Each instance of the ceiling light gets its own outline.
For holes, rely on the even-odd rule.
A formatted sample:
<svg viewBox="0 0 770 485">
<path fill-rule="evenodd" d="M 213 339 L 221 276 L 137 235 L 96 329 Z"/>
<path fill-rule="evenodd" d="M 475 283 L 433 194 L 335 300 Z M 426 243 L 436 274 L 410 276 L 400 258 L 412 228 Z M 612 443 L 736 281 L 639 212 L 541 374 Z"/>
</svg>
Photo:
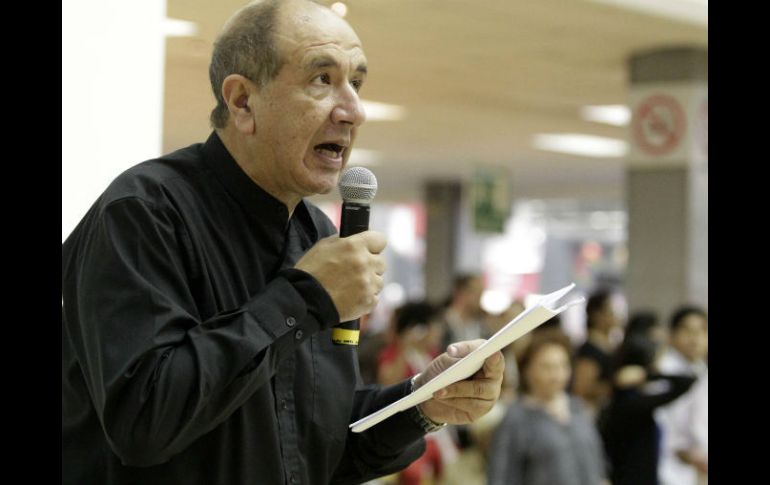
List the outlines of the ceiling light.
<svg viewBox="0 0 770 485">
<path fill-rule="evenodd" d="M 538 134 L 534 136 L 534 146 L 539 149 L 543 150 L 589 157 L 616 158 L 625 156 L 627 152 L 627 144 L 625 141 L 616 139 L 582 134 Z"/>
<path fill-rule="evenodd" d="M 708 25 L 708 0 L 591 0 L 596 2 L 645 13 L 674 20 L 700 25 L 704 27 Z"/>
<path fill-rule="evenodd" d="M 345 3 L 339 2 L 334 2 L 330 7 L 332 11 L 333 11 L 341 17 L 345 17 L 347 13 L 348 9 L 348 8 Z"/>
<path fill-rule="evenodd" d="M 625 126 L 629 124 L 631 117 L 631 111 L 626 105 L 592 105 L 581 108 L 580 112 L 583 119 L 590 121 L 608 124 L 615 126 Z"/>
<path fill-rule="evenodd" d="M 162 31 L 166 37 L 192 37 L 198 34 L 198 25 L 194 22 L 184 20 L 169 18 L 165 18 L 162 22 Z"/>
<path fill-rule="evenodd" d="M 363 107 L 366 113 L 366 117 L 367 121 L 399 121 L 406 118 L 406 110 L 404 107 L 396 105 L 372 101 L 362 100 Z"/>
</svg>

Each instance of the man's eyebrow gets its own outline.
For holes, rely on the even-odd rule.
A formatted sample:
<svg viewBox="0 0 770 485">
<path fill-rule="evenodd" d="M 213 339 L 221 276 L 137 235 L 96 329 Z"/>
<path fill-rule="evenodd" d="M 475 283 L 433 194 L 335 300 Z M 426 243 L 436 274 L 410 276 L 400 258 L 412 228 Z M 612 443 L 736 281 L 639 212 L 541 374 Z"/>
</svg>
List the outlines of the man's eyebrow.
<svg viewBox="0 0 770 485">
<path fill-rule="evenodd" d="M 319 57 L 316 57 L 310 60 L 306 65 L 306 70 L 311 71 L 332 67 L 337 69 L 341 69 L 339 62 L 333 58 L 328 56 L 323 56 Z M 368 72 L 366 63 L 361 62 L 363 63 L 359 63 L 355 70 L 360 73 L 366 74 Z"/>
</svg>

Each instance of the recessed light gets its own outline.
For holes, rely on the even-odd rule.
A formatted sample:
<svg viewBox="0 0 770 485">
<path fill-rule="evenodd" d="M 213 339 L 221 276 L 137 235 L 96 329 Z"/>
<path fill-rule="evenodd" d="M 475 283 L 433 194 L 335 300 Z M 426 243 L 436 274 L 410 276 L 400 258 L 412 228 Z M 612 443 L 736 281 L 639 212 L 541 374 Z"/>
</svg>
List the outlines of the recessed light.
<svg viewBox="0 0 770 485">
<path fill-rule="evenodd" d="M 538 134 L 534 136 L 534 146 L 539 149 L 549 151 L 589 157 L 612 158 L 622 157 L 626 155 L 628 149 L 626 141 L 616 139 L 592 135 L 578 134 Z"/>
</svg>

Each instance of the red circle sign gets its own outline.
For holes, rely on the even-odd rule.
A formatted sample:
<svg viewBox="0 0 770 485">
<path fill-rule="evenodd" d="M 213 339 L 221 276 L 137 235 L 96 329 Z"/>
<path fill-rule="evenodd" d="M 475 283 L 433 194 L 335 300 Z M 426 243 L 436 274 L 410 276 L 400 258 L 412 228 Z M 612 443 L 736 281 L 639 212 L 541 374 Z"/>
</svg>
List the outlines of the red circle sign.
<svg viewBox="0 0 770 485">
<path fill-rule="evenodd" d="M 654 95 L 647 98 L 640 103 L 633 119 L 633 133 L 637 144 L 641 150 L 651 155 L 663 155 L 672 151 L 678 144 L 684 133 L 686 125 L 685 114 L 679 103 L 672 97 L 668 95 Z"/>
</svg>

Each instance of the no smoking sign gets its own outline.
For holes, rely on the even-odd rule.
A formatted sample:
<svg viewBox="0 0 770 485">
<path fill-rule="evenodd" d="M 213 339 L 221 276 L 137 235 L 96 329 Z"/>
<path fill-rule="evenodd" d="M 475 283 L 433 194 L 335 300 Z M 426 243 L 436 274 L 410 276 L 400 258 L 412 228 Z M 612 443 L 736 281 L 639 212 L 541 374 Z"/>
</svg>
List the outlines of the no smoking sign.
<svg viewBox="0 0 770 485">
<path fill-rule="evenodd" d="M 657 94 L 646 98 L 640 102 L 633 118 L 633 134 L 636 143 L 641 150 L 649 155 L 658 156 L 668 154 L 676 148 L 683 138 L 686 126 L 686 119 L 685 114 L 679 102 L 674 98 L 667 95 Z"/>
</svg>

